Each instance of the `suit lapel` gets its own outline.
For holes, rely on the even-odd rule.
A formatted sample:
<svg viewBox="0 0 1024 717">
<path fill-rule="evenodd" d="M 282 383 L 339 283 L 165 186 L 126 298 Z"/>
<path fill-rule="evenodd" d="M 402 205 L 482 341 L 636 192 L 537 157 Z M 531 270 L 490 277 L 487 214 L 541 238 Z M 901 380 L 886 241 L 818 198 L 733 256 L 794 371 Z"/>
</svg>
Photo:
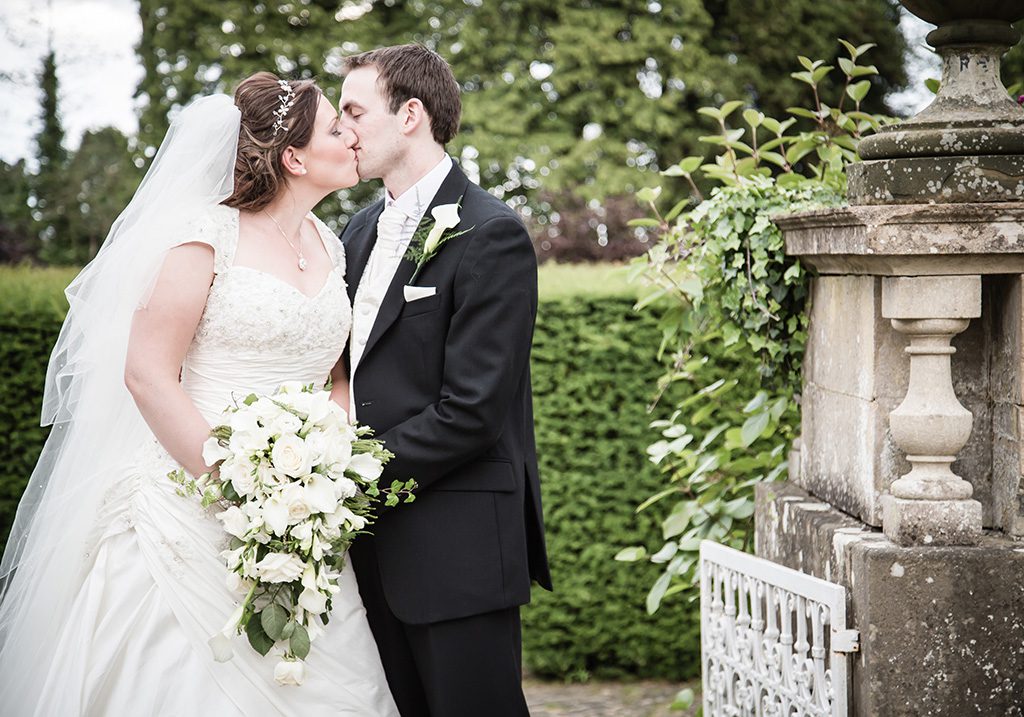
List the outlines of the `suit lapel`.
<svg viewBox="0 0 1024 717">
<path fill-rule="evenodd" d="M 407 258 L 403 257 L 385 295 L 358 365 L 363 365 L 376 342 L 390 327 L 398 317 L 405 303 L 403 287 L 410 281 L 415 269 L 415 264 Z M 430 212 L 438 205 L 457 203 L 464 195 L 469 181 L 456 164 L 452 168 L 439 188 L 420 221 L 417 229 L 425 223 L 434 222 Z M 363 259 L 363 268 L 367 260 Z"/>
<path fill-rule="evenodd" d="M 384 208 L 384 200 L 382 199 L 369 210 L 364 226 L 351 239 L 346 246 L 347 282 L 347 289 L 350 302 L 355 302 L 355 294 L 376 240 L 376 232 L 377 222 Z"/>
</svg>

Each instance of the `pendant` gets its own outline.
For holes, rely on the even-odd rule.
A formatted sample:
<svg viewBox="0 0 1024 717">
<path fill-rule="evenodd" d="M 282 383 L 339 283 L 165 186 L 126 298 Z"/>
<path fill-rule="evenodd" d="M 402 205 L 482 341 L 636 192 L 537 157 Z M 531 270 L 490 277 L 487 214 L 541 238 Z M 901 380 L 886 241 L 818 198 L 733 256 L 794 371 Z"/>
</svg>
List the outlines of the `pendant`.
<svg viewBox="0 0 1024 717">
<path fill-rule="evenodd" d="M 307 260 L 303 257 L 299 257 L 298 262 L 298 267 L 301 271 L 305 271 L 307 267 Z"/>
</svg>

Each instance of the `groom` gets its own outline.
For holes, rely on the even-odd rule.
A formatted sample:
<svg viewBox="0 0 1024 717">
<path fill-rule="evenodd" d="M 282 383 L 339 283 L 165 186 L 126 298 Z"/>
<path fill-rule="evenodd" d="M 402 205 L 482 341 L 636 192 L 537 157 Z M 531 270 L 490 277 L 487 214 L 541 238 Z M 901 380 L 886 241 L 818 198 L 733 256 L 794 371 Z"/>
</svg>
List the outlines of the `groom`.
<svg viewBox="0 0 1024 717">
<path fill-rule="evenodd" d="M 342 235 L 347 257 L 346 279 L 354 310 L 349 359 L 353 411 L 358 421 L 372 427 L 395 455 L 380 481 L 414 478 L 419 485 L 415 504 L 385 511 L 368 535 L 356 540 L 350 555 L 392 692 L 403 717 L 492 717 L 528 715 L 521 685 L 520 605 L 529 602 L 531 579 L 551 590 L 545 548 L 533 424 L 529 358 L 537 302 L 536 259 L 527 231 L 512 209 L 468 180 L 444 150 L 458 130 L 461 110 L 460 89 L 446 61 L 418 44 L 382 48 L 347 58 L 341 100 L 342 124 L 357 134 L 356 152 L 362 179 L 382 178 L 386 196 L 352 218 Z M 458 213 L 457 225 L 445 232 L 435 253 L 413 261 L 428 231 L 435 226 L 434 208 L 447 206 L 435 214 L 443 219 Z"/>
</svg>

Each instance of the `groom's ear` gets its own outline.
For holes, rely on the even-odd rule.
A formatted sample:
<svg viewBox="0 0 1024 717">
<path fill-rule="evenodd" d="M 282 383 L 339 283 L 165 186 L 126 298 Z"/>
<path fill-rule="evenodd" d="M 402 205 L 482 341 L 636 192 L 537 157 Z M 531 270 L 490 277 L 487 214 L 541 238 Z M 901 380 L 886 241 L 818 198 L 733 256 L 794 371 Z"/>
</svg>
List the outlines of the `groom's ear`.
<svg viewBox="0 0 1024 717">
<path fill-rule="evenodd" d="M 406 101 L 399 113 L 402 133 L 408 136 L 414 134 L 421 126 L 426 128 L 429 133 L 430 119 L 423 104 L 419 99 L 414 97 Z"/>
</svg>

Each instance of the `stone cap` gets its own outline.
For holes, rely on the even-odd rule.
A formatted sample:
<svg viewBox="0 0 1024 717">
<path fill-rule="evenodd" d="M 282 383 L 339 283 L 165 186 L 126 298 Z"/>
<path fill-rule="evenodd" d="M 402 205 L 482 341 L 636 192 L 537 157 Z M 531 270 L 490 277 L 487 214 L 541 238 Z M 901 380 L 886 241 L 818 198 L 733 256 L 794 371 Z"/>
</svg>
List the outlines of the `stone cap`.
<svg viewBox="0 0 1024 717">
<path fill-rule="evenodd" d="M 1024 201 L 984 204 L 931 204 L 859 205 L 773 216 L 773 220 L 784 233 L 786 252 L 825 274 L 863 274 L 898 276 L 976 274 L 1024 274 Z"/>
</svg>

